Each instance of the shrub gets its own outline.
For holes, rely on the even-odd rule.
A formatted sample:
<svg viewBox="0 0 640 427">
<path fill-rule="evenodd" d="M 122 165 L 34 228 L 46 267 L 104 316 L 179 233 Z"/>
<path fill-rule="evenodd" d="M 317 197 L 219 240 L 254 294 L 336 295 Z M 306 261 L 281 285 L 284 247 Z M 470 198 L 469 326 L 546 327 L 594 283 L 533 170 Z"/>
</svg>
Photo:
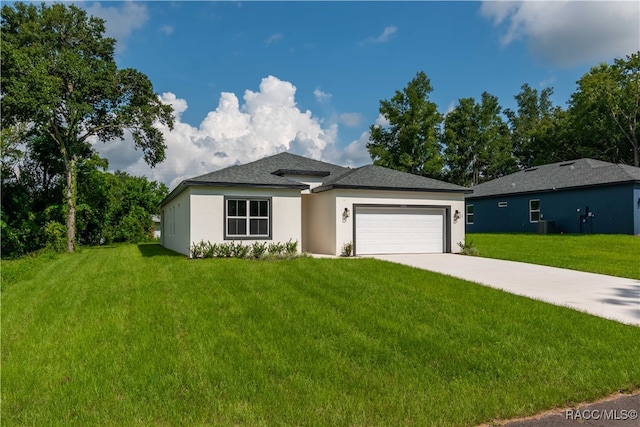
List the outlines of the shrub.
<svg viewBox="0 0 640 427">
<path fill-rule="evenodd" d="M 258 259 L 262 257 L 266 254 L 267 250 L 267 243 L 265 242 L 254 242 L 251 248 L 251 254 L 253 258 Z"/>
<path fill-rule="evenodd" d="M 227 258 L 232 256 L 232 248 L 231 246 L 232 242 L 228 242 L 226 243 L 218 244 L 216 248 L 215 255 L 217 257 L 223 258 Z"/>
<path fill-rule="evenodd" d="M 218 244 L 211 244 L 210 242 L 206 242 L 204 245 L 202 253 L 203 254 L 203 258 L 213 258 L 217 249 Z"/>
<path fill-rule="evenodd" d="M 291 238 L 289 241 L 284 244 L 284 254 L 288 257 L 292 257 L 296 255 L 298 251 L 297 249 L 298 241 L 291 241 Z"/>
<path fill-rule="evenodd" d="M 247 258 L 252 257 L 256 259 L 271 258 L 292 258 L 299 255 L 297 249 L 298 242 L 289 240 L 287 243 L 280 243 L 276 242 L 268 244 L 265 242 L 255 242 L 251 245 L 245 245 L 240 242 L 232 241 L 218 244 L 202 241 L 198 243 L 193 243 L 190 248 L 190 257 L 193 258 Z"/>
<path fill-rule="evenodd" d="M 230 249 L 231 257 L 240 258 L 247 258 L 249 254 L 250 248 L 252 247 L 243 245 L 241 241 L 236 243 L 232 241 L 229 245 Z"/>
<path fill-rule="evenodd" d="M 277 257 L 279 257 L 283 254 L 285 247 L 283 243 L 275 242 L 268 244 L 268 251 L 269 255 Z"/>
<path fill-rule="evenodd" d="M 463 242 L 458 242 L 458 246 L 459 246 L 461 250 L 460 254 L 465 255 L 477 256 L 480 254 L 478 250 L 475 246 L 472 240 L 467 241 Z"/>
<path fill-rule="evenodd" d="M 193 243 L 190 249 L 190 256 L 193 258 L 203 258 L 205 241 L 202 241 L 198 243 Z"/>
<path fill-rule="evenodd" d="M 66 248 L 67 241 L 66 240 L 66 227 L 62 224 L 56 221 L 50 221 L 45 224 L 44 233 L 46 237 L 46 248 L 51 251 L 56 252 L 64 252 Z"/>
<path fill-rule="evenodd" d="M 118 225 L 115 229 L 114 241 L 119 242 L 131 242 L 135 243 L 149 240 L 152 232 L 153 223 L 149 214 L 141 207 L 137 206 L 133 206 L 129 212 L 123 217 Z"/>
<path fill-rule="evenodd" d="M 342 249 L 341 256 L 346 257 L 351 257 L 353 252 L 353 244 L 350 240 L 349 242 L 346 242 L 342 247 Z"/>
</svg>

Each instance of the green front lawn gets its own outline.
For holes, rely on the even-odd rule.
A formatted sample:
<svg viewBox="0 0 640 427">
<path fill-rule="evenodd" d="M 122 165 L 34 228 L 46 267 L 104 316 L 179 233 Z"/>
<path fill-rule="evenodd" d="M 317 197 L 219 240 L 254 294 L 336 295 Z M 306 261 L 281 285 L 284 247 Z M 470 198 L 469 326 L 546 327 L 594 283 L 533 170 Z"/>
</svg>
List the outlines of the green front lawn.
<svg viewBox="0 0 640 427">
<path fill-rule="evenodd" d="M 84 249 L 75 255 L 46 256 L 2 262 L 2 420 L 4 425 L 162 425 L 473 425 L 499 418 L 529 415 L 547 409 L 605 396 L 618 390 L 633 390 L 640 387 L 640 329 L 432 273 L 371 259 L 301 259 L 278 261 L 260 261 L 225 259 L 187 260 L 155 245 Z"/>
<path fill-rule="evenodd" d="M 472 241 L 483 257 L 511 260 L 597 273 L 636 279 L 640 279 L 640 237 L 628 235 L 568 235 L 504 234 L 490 234 L 470 233 L 466 236 L 467 242 Z"/>
</svg>

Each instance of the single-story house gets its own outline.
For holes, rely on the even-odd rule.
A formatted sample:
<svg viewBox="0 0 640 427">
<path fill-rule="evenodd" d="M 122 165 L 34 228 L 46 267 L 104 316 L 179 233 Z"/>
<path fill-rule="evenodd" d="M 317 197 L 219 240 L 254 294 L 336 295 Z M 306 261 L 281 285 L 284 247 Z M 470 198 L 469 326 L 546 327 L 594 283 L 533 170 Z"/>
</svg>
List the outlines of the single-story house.
<svg viewBox="0 0 640 427">
<path fill-rule="evenodd" d="M 372 165 L 351 169 L 284 152 L 249 163 L 233 166 L 183 181 L 160 203 L 162 227 L 161 240 L 164 247 L 189 256 L 191 246 L 202 241 L 216 243 L 235 240 L 250 244 L 256 241 L 278 242 L 297 241 L 302 251 L 321 254 L 340 255 L 345 244 L 352 243 L 355 255 L 391 253 L 438 253 L 459 251 L 458 243 L 465 239 L 464 198 L 467 188 L 432 179 Z"/>
<path fill-rule="evenodd" d="M 473 193 L 466 196 L 465 219 L 467 232 L 542 232 L 625 234 L 640 234 L 640 168 L 585 158 L 533 167 L 473 187 Z"/>
</svg>

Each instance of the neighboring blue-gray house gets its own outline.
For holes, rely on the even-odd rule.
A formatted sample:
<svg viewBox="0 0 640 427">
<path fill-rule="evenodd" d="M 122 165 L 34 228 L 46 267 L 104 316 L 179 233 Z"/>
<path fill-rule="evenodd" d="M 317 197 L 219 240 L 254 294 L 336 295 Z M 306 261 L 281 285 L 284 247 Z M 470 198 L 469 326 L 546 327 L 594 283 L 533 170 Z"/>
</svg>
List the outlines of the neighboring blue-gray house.
<svg viewBox="0 0 640 427">
<path fill-rule="evenodd" d="M 590 159 L 579 160 L 556 163 L 534 167 L 475 186 L 472 193 L 466 196 L 466 229 L 467 233 L 482 232 L 544 232 L 626 234 L 640 234 L 640 168 Z"/>
</svg>

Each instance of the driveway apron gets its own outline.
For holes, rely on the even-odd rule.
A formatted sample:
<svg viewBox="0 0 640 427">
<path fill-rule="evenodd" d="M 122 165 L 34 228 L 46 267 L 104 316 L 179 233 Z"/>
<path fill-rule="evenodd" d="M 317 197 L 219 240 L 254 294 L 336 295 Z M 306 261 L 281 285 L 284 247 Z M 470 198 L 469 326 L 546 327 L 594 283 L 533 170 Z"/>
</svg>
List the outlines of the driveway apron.
<svg viewBox="0 0 640 427">
<path fill-rule="evenodd" d="M 611 276 L 517 262 L 453 254 L 404 254 L 402 255 L 373 255 L 374 258 L 407 265 L 448 275 L 535 299 L 585 312 L 594 315 L 632 325 L 640 326 L 640 280 L 621 278 Z"/>
</svg>

